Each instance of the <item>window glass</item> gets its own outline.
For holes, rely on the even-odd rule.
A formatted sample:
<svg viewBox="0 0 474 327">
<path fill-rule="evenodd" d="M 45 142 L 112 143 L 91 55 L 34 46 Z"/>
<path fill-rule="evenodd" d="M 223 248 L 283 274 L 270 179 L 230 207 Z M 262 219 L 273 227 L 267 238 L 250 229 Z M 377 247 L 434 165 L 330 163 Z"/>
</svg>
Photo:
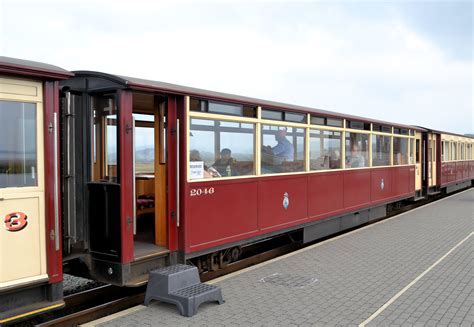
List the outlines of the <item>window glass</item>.
<svg viewBox="0 0 474 327">
<path fill-rule="evenodd" d="M 342 144 L 341 139 L 341 132 L 310 129 L 310 169 L 315 170 L 338 169 L 342 168 L 341 161 Z"/>
<path fill-rule="evenodd" d="M 305 171 L 304 143 L 305 135 L 305 129 L 281 126 L 266 125 L 262 124 L 261 170 L 262 174 L 289 172 Z"/>
<path fill-rule="evenodd" d="M 359 129 L 363 130 L 366 126 L 367 124 L 362 123 L 364 122 L 352 121 L 347 121 L 347 128 L 355 129 Z M 370 124 L 368 124 L 368 128 L 370 129 Z"/>
<path fill-rule="evenodd" d="M 243 110 L 242 112 L 243 106 L 241 105 L 224 103 L 214 102 L 209 102 L 208 105 L 208 112 L 212 113 L 223 114 L 236 115 L 241 116 L 243 112 Z"/>
<path fill-rule="evenodd" d="M 345 142 L 346 160 L 346 168 L 354 168 L 367 167 L 369 166 L 368 145 L 368 134 L 354 133 L 346 132 Z"/>
<path fill-rule="evenodd" d="M 326 123 L 326 118 L 323 117 L 311 116 L 311 124 L 320 125 L 325 125 Z"/>
<path fill-rule="evenodd" d="M 328 126 L 337 127 L 342 127 L 343 125 L 342 119 L 339 119 L 327 118 L 327 120 L 326 122 Z"/>
<path fill-rule="evenodd" d="M 300 123 L 306 123 L 306 114 L 295 113 L 285 112 L 285 121 L 295 122 Z"/>
<path fill-rule="evenodd" d="M 25 187 L 38 185 L 37 174 L 37 129 L 36 104 L 8 101 L 0 101 L 0 121 L 3 125 L 0 129 L 0 188 L 13 187 Z"/>
<path fill-rule="evenodd" d="M 391 137 L 389 136 L 376 135 L 372 135 L 372 166 L 385 166 L 390 165 L 391 141 Z"/>
<path fill-rule="evenodd" d="M 190 110 L 193 111 L 206 112 L 207 110 L 207 103 L 208 102 L 197 99 L 190 98 Z"/>
<path fill-rule="evenodd" d="M 389 126 L 382 126 L 382 132 L 388 133 L 392 133 L 392 128 Z"/>
<path fill-rule="evenodd" d="M 393 164 L 396 165 L 403 165 L 408 164 L 408 139 L 406 138 L 394 137 L 393 140 Z"/>
<path fill-rule="evenodd" d="M 190 98 L 190 111 L 206 112 L 218 114 L 231 115 L 237 116 L 252 117 L 252 118 L 256 117 L 256 107 L 246 106 L 239 104 L 220 102 Z"/>
<path fill-rule="evenodd" d="M 94 120 L 94 131 L 92 134 L 92 140 L 94 152 L 94 159 L 92 165 L 92 181 L 103 181 L 118 182 L 118 147 L 117 118 L 117 110 L 115 102 L 115 95 L 98 95 L 91 97 Z"/>
<path fill-rule="evenodd" d="M 205 119 L 198 119 L 192 118 L 190 129 L 190 179 L 197 179 L 219 177 L 251 175 L 255 174 L 254 153 L 255 124 L 249 123 L 233 122 Z"/>
<path fill-rule="evenodd" d="M 262 109 L 261 112 L 261 118 L 264 119 L 273 120 L 277 120 L 282 121 L 283 119 L 283 112 L 281 111 L 268 110 Z"/>
<path fill-rule="evenodd" d="M 136 174 L 147 173 L 154 173 L 155 145 L 154 147 L 155 133 L 153 124 L 154 120 L 154 115 L 150 114 L 135 114 L 134 112 L 133 116 L 135 119 L 135 169 Z"/>
</svg>

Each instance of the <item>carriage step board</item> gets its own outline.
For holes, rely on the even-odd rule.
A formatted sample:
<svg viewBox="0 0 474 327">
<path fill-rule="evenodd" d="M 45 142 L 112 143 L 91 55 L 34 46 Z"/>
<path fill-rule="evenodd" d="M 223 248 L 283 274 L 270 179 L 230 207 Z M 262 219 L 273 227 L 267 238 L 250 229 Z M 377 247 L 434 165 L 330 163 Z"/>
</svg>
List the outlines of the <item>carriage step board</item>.
<svg viewBox="0 0 474 327">
<path fill-rule="evenodd" d="M 198 306 L 203 303 L 216 301 L 220 304 L 224 303 L 221 290 L 218 286 L 203 284 L 200 281 L 197 268 L 193 266 L 179 264 L 154 270 L 150 272 L 145 298 L 144 304 L 148 306 L 152 299 L 177 305 L 180 315 L 190 317 L 197 313 Z"/>
</svg>

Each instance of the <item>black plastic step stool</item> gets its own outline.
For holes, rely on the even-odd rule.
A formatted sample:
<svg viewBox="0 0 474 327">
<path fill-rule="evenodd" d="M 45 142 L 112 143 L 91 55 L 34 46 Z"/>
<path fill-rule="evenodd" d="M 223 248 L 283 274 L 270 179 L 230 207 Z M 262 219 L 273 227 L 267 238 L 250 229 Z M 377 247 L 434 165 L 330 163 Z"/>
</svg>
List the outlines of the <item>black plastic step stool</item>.
<svg viewBox="0 0 474 327">
<path fill-rule="evenodd" d="M 147 307 L 151 300 L 157 300 L 177 305 L 180 315 L 190 317 L 197 313 L 198 306 L 205 302 L 217 301 L 220 304 L 224 303 L 221 290 L 219 287 L 213 285 L 201 284 L 197 268 L 193 266 L 179 264 L 154 270 L 149 273 L 149 278 L 144 303 Z"/>
</svg>

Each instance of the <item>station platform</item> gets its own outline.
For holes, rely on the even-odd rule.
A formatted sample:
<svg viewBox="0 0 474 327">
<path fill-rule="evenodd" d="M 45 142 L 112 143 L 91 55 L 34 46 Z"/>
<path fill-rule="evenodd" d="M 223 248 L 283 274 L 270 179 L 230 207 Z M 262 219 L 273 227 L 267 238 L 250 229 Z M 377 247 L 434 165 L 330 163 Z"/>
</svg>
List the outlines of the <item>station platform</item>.
<svg viewBox="0 0 474 327">
<path fill-rule="evenodd" d="M 220 278 L 212 282 L 221 287 L 225 301 L 221 306 L 213 303 L 202 305 L 195 316 L 188 318 L 179 315 L 176 306 L 153 301 L 149 307 L 139 306 L 88 324 L 98 326 L 231 326 L 235 325 L 286 326 L 325 326 L 329 325 L 350 326 L 474 326 L 474 189 L 470 189 L 441 200 L 305 248 L 292 253 Z"/>
</svg>

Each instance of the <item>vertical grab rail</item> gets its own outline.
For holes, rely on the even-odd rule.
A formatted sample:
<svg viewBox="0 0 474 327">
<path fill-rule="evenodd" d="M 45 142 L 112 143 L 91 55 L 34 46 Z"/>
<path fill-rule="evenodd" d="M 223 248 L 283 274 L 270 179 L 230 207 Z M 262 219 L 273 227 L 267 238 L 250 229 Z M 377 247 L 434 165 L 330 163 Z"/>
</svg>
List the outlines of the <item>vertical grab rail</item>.
<svg viewBox="0 0 474 327">
<path fill-rule="evenodd" d="M 53 132 L 54 141 L 53 145 L 54 151 L 54 157 L 53 155 L 54 161 L 54 219 L 55 227 L 54 225 L 55 231 L 55 250 L 58 251 L 60 250 L 59 239 L 59 205 L 58 198 L 59 194 L 58 189 L 59 185 L 58 184 L 58 143 L 57 118 L 57 114 L 58 113 L 54 112 L 53 117 L 53 128 L 54 134 Z"/>
<path fill-rule="evenodd" d="M 176 129 L 176 133 L 177 137 L 176 138 L 176 223 L 177 227 L 180 227 L 180 179 L 179 175 L 180 169 L 179 170 L 180 158 L 180 122 L 178 118 L 177 120 Z"/>
</svg>

